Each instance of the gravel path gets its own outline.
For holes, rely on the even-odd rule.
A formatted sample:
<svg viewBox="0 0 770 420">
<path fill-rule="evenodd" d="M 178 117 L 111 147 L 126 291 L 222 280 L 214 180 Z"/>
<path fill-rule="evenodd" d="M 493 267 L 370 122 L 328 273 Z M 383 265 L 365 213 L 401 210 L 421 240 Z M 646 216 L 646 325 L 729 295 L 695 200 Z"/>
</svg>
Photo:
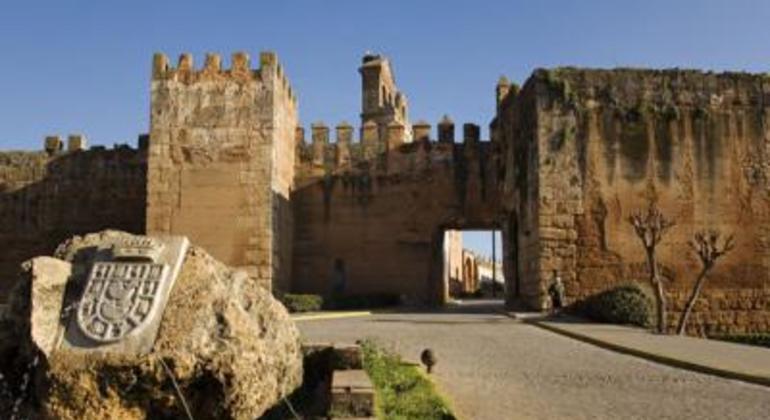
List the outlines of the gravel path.
<svg viewBox="0 0 770 420">
<path fill-rule="evenodd" d="M 770 419 L 770 389 L 668 367 L 608 351 L 524 324 L 493 312 L 487 307 L 463 307 L 446 313 L 385 314 L 368 317 L 300 322 L 304 341 L 350 343 L 361 338 L 373 338 L 397 351 L 409 360 L 417 361 L 420 351 L 426 347 L 433 348 L 438 358 L 434 376 L 442 392 L 447 395 L 462 418 L 467 419 L 741 419 L 753 420 Z"/>
</svg>

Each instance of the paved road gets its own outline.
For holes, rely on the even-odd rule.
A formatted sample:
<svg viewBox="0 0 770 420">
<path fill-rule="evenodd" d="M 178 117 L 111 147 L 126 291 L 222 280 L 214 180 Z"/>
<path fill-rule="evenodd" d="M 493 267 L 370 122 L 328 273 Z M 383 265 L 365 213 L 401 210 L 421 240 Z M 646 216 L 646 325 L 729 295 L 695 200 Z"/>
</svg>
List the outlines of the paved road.
<svg viewBox="0 0 770 420">
<path fill-rule="evenodd" d="M 452 401 L 459 414 L 466 419 L 711 419 L 770 419 L 770 388 L 762 387 L 672 368 L 608 351 L 521 323 L 495 313 L 489 305 L 479 306 L 468 305 L 441 313 L 383 314 L 367 317 L 300 322 L 304 341 L 350 343 L 361 338 L 373 338 L 396 350 L 408 359 L 416 361 L 421 350 L 426 347 L 433 348 L 439 360 L 434 374 L 440 388 Z"/>
</svg>

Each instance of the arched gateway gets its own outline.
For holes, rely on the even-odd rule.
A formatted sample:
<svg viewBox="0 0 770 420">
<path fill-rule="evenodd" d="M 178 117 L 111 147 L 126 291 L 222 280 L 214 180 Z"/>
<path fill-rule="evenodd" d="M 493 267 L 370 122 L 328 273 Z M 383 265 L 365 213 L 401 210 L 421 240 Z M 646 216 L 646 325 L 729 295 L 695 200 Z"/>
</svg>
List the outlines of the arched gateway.
<svg viewBox="0 0 770 420">
<path fill-rule="evenodd" d="M 235 53 L 227 69 L 218 55 L 210 54 L 198 68 L 185 53 L 174 68 L 162 53 L 153 59 L 150 136 L 142 136 L 138 150 L 125 146 L 87 149 L 84 136 L 71 135 L 66 152 L 58 135 L 46 138 L 45 151 L 0 153 L 0 236 L 8 246 L 0 248 L 0 276 L 11 280 L 22 260 L 49 252 L 68 236 L 111 228 L 137 233 L 185 235 L 224 262 L 247 270 L 252 278 L 277 292 L 395 293 L 412 302 L 436 304 L 446 301 L 451 274 L 443 258 L 445 231 L 455 229 L 495 229 L 502 233 L 506 302 L 543 310 L 547 305 L 546 290 L 554 269 L 564 281 L 568 304 L 621 283 L 645 279 L 644 255 L 626 219 L 632 212 L 653 202 L 678 223 L 658 252 L 673 312 L 680 311 L 698 267 L 686 244 L 696 230 L 715 227 L 735 234 L 737 246 L 715 269 L 692 318 L 694 327 L 706 332 L 766 331 L 770 325 L 770 180 L 770 83 L 765 75 L 669 70 L 587 70 L 568 68 L 536 71 L 520 89 L 503 78 L 496 87 L 496 114 L 489 127 L 489 141 L 482 141 L 479 125 L 463 124 L 461 142 L 455 141 L 455 125 L 447 116 L 437 123 L 435 141 L 428 122 L 409 123 L 407 98 L 396 86 L 393 70 L 385 57 L 367 54 L 362 63 L 362 109 L 359 129 L 343 122 L 332 129 L 321 123 L 312 124 L 310 143 L 298 123 L 297 97 L 274 53 L 262 53 L 256 70 L 245 53 Z M 13 281 L 2 283 L 5 296 Z"/>
</svg>

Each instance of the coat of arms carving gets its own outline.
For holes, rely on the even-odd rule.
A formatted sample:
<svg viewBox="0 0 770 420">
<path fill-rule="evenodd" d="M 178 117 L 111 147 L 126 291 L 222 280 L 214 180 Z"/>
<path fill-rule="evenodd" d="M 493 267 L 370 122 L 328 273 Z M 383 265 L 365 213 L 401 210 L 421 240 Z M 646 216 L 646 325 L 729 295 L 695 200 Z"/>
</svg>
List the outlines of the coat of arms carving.
<svg viewBox="0 0 770 420">
<path fill-rule="evenodd" d="M 166 277 L 167 266 L 153 263 L 97 262 L 93 267 L 77 312 L 77 322 L 83 333 L 92 340 L 103 343 L 117 341 L 132 333 L 141 329 L 157 308 L 157 298 L 161 283 Z"/>
</svg>

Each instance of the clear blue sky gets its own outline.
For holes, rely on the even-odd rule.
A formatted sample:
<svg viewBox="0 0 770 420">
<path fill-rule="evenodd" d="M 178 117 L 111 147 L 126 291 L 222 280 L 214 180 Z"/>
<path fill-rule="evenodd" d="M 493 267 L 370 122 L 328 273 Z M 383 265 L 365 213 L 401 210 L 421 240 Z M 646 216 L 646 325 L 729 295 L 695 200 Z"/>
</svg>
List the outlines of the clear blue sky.
<svg viewBox="0 0 770 420">
<path fill-rule="evenodd" d="M 592 66 L 688 67 L 764 71 L 770 69 L 770 1 L 620 1 L 378 1 L 168 1 L 66 1 L 4 0 L 0 8 L 0 149 L 38 148 L 45 133 L 84 132 L 93 144 L 134 143 L 137 134 L 148 130 L 150 56 L 156 51 L 166 52 L 174 61 L 180 52 L 192 51 L 199 66 L 206 50 L 226 54 L 236 50 L 249 51 L 255 59 L 261 49 L 276 50 L 299 96 L 302 124 L 322 119 L 331 125 L 345 119 L 357 124 L 360 98 L 357 68 L 362 52 L 369 50 L 385 53 L 393 59 L 398 82 L 410 99 L 412 120 L 423 118 L 434 123 L 447 112 L 459 123 L 470 121 L 486 126 L 493 114 L 495 82 L 502 73 L 521 83 L 536 67 L 566 65 Z"/>
<path fill-rule="evenodd" d="M 470 230 L 466 231 L 463 231 L 463 247 L 492 258 L 492 231 L 487 231 Z M 495 231 L 496 238 L 495 238 L 496 252 L 495 259 L 501 262 L 502 258 L 502 243 L 500 231 Z"/>
</svg>

